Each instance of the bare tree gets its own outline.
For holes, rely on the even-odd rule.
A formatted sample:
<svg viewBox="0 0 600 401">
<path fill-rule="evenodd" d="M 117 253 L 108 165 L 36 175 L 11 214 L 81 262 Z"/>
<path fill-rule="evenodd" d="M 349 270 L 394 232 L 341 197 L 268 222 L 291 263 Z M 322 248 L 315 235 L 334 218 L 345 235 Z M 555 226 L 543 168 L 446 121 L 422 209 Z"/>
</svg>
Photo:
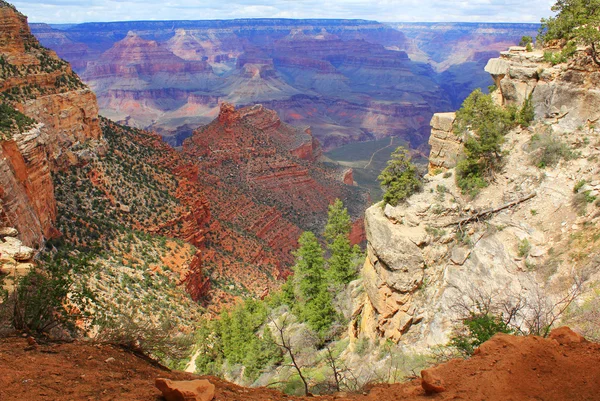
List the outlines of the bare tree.
<svg viewBox="0 0 600 401">
<path fill-rule="evenodd" d="M 570 277 L 572 282 L 558 299 L 554 299 L 546 293 L 546 290 L 537 283 L 532 281 L 531 290 L 515 292 L 507 288 L 488 291 L 479 287 L 473 286 L 466 291 L 454 286 L 458 293 L 451 308 L 457 311 L 461 321 L 468 317 L 485 315 L 497 317 L 508 327 L 518 334 L 529 335 L 547 336 L 554 325 L 565 313 L 573 303 L 582 293 L 586 275 L 573 272 Z"/>
<path fill-rule="evenodd" d="M 277 323 L 276 319 L 272 318 L 271 319 L 272 324 L 274 325 L 278 332 L 279 342 L 275 342 L 279 347 L 283 349 L 287 352 L 290 357 L 293 366 L 297 372 L 304 386 L 304 392 L 306 396 L 312 396 L 309 390 L 308 383 L 303 373 L 300 365 L 298 362 L 290 340 L 289 338 L 286 338 L 285 331 L 288 316 L 286 315 L 280 325 Z"/>
</svg>

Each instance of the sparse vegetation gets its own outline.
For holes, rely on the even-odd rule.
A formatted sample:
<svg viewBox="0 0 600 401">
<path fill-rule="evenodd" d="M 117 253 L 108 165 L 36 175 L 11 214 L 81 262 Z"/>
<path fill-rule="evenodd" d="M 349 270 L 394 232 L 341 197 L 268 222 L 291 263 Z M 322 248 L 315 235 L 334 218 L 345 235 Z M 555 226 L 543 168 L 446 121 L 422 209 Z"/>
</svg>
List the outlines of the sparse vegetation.
<svg viewBox="0 0 600 401">
<path fill-rule="evenodd" d="M 16 110 L 8 104 L 4 103 L 0 103 L 0 140 L 10 140 L 15 133 L 22 133 L 35 124 L 35 120 L 28 117 Z"/>
<path fill-rule="evenodd" d="M 452 308 L 462 316 L 455 329 L 448 346 L 459 351 L 464 356 L 471 356 L 477 347 L 497 333 L 511 333 L 517 335 L 528 335 L 547 336 L 555 324 L 569 309 L 582 294 L 585 277 L 580 275 L 572 274 L 572 282 L 556 301 L 552 300 L 539 285 L 529 289 L 530 293 L 514 292 L 505 289 L 495 292 L 489 292 L 481 288 L 472 288 L 466 293 L 459 293 Z"/>
<path fill-rule="evenodd" d="M 80 330 L 93 323 L 92 304 L 95 300 L 94 295 L 86 285 L 77 281 L 75 277 L 84 273 L 90 268 L 88 258 L 84 256 L 74 256 L 66 252 L 60 252 L 48 256 L 37 266 L 24 276 L 16 279 L 14 283 L 15 288 L 12 293 L 4 292 L 0 307 L 4 309 L 9 308 L 10 322 L 13 327 L 17 329 L 42 335 L 51 335 L 58 338 L 73 336 Z"/>
<path fill-rule="evenodd" d="M 567 62 L 576 52 L 576 46 L 574 42 L 570 41 L 558 52 L 550 51 L 544 51 L 543 57 L 545 61 L 555 65 Z"/>
<path fill-rule="evenodd" d="M 527 257 L 529 254 L 531 250 L 531 245 L 527 238 L 523 238 L 525 239 L 519 241 L 518 246 L 518 252 L 517 252 L 519 257 Z"/>
<path fill-rule="evenodd" d="M 570 149 L 568 145 L 556 139 L 552 134 L 548 133 L 549 134 L 537 134 L 533 135 L 529 144 L 530 157 L 531 163 L 539 168 L 555 167 L 561 159 L 567 161 L 577 157 L 577 153 Z"/>
</svg>

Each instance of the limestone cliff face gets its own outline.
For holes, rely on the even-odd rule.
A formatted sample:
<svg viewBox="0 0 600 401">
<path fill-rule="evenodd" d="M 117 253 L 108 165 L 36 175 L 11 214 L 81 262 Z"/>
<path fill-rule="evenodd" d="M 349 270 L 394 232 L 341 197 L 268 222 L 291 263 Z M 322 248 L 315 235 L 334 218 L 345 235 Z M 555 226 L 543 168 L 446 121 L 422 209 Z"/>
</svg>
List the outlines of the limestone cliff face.
<svg viewBox="0 0 600 401">
<path fill-rule="evenodd" d="M 462 150 L 462 140 L 453 133 L 453 125 L 455 118 L 455 113 L 435 113 L 430 123 L 431 127 L 431 134 L 429 140 L 429 144 L 431 148 L 428 168 L 430 173 L 439 170 L 446 170 L 455 166 L 457 161 L 458 156 Z"/>
<path fill-rule="evenodd" d="M 55 53 L 40 46 L 29 30 L 26 17 L 4 2 L 0 2 L 0 58 L 2 62 L 0 73 L 0 102 L 7 103 L 38 123 L 33 129 L 5 138 L 0 147 L 2 195 L 4 206 L 3 223 L 17 228 L 20 238 L 26 245 L 37 246 L 54 234 L 53 226 L 56 216 L 56 204 L 53 185 L 50 173 L 54 169 L 77 162 L 78 157 L 70 148 L 74 145 L 99 140 L 101 136 L 95 95 L 81 83 L 68 64 L 57 57 Z"/>
<path fill-rule="evenodd" d="M 580 50 L 568 64 L 561 64 L 553 66 L 543 61 L 543 55 L 542 51 L 526 52 L 524 48 L 514 47 L 510 51 L 502 52 L 500 58 L 490 60 L 485 68 L 493 77 L 499 90 L 495 94 L 499 103 L 522 105 L 526 98 L 531 96 L 535 109 L 536 118 L 545 120 L 554 123 L 554 128 L 562 130 L 574 130 L 583 125 L 597 121 L 600 117 L 600 84 L 598 80 L 600 74 L 593 62 Z"/>
<path fill-rule="evenodd" d="M 579 53 L 571 63 L 554 67 L 541 61 L 540 53 L 526 53 L 520 49 L 513 49 L 488 65 L 500 89 L 495 95 L 499 103 L 521 103 L 531 94 L 537 118 L 529 129 L 516 128 L 507 134 L 504 146 L 506 164 L 493 182 L 474 199 L 464 196 L 456 186 L 453 166 L 462 151 L 460 141 L 452 132 L 453 114 L 435 115 L 432 121 L 430 172 L 425 178 L 424 190 L 396 207 L 375 205 L 366 211 L 368 255 L 361 274 L 366 295 L 356 305 L 356 319 L 351 327 L 352 334 L 386 338 L 421 349 L 446 342 L 453 326 L 461 315 L 460 305 L 482 297 L 498 301 L 510 298 L 523 300 L 528 307 L 550 308 L 571 288 L 573 276 L 583 277 L 590 289 L 600 279 L 594 235 L 599 235 L 600 210 L 594 202 L 600 193 L 600 168 L 596 161 L 600 153 L 596 145 L 600 139 L 600 132 L 593 123 L 598 117 L 596 84 L 599 72 Z M 541 138 L 549 138 L 576 153 L 574 158 L 561 159 L 554 167 L 540 168 L 533 160 L 543 151 L 534 144 Z M 440 168 L 447 174 L 430 174 Z M 535 314 L 534 310 L 526 310 L 524 316 Z"/>
</svg>

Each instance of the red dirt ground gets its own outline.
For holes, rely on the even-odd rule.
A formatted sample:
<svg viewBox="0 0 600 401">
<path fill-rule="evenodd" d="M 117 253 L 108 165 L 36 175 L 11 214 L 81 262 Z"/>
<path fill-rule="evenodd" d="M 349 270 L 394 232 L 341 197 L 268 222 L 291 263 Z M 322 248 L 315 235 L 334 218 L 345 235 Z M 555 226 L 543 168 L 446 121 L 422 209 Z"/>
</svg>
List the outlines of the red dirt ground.
<svg viewBox="0 0 600 401">
<path fill-rule="evenodd" d="M 361 394 L 342 394 L 314 397 L 325 401 L 340 400 L 364 401 L 411 400 L 429 400 L 518 401 L 522 400 L 555 401 L 600 401 L 600 344 L 588 342 L 560 344 L 555 340 L 536 337 L 514 337 L 506 335 L 498 335 L 481 347 L 479 352 L 468 360 L 454 360 L 432 369 L 433 374 L 444 382 L 445 392 L 428 396 L 422 388 L 420 379 L 400 384 L 375 386 Z M 62 400 L 161 400 L 160 394 L 153 384 L 156 377 L 164 377 L 177 380 L 197 378 L 189 373 L 164 371 L 125 351 L 108 345 L 93 345 L 81 342 L 65 344 L 39 345 L 37 349 L 29 350 L 27 340 L 18 337 L 0 339 L 0 401 Z M 215 401 L 251 400 L 272 401 L 304 399 L 284 395 L 276 391 L 262 388 L 252 389 L 240 387 L 213 377 L 208 377 L 217 386 Z"/>
</svg>

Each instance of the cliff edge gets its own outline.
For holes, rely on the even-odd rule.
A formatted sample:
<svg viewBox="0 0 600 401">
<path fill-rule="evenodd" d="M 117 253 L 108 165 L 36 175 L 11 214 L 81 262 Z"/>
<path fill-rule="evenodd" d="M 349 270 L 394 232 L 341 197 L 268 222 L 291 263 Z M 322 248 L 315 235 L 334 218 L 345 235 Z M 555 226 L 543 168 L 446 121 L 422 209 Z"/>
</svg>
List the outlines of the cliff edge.
<svg viewBox="0 0 600 401">
<path fill-rule="evenodd" d="M 455 182 L 455 165 L 463 153 L 462 139 L 453 133 L 454 113 L 434 114 L 432 125 L 430 166 L 423 190 L 396 207 L 375 205 L 366 211 L 368 254 L 362 273 L 365 297 L 357 303 L 352 335 L 388 339 L 420 349 L 447 343 L 453 327 L 464 315 L 466 307 L 488 302 L 491 307 L 509 306 L 518 315 L 517 320 L 524 327 L 537 317 L 547 322 L 558 320 L 564 299 L 581 293 L 577 307 L 570 307 L 571 318 L 585 312 L 594 298 L 590 289 L 600 279 L 597 241 L 600 237 L 600 209 L 596 198 L 600 192 L 600 168 L 597 162 L 600 152 L 600 130 L 596 126 L 600 96 L 596 69 L 581 51 L 567 64 L 551 65 L 543 61 L 542 52 L 525 52 L 525 48 L 512 48 L 497 59 L 491 59 L 486 68 L 495 80 L 498 88 L 492 95 L 498 104 L 520 106 L 530 97 L 536 117 L 528 128 L 515 128 L 506 135 L 503 147 L 505 164 L 492 182 L 473 199 L 461 193 Z M 584 323 L 578 329 L 586 331 Z"/>
</svg>

